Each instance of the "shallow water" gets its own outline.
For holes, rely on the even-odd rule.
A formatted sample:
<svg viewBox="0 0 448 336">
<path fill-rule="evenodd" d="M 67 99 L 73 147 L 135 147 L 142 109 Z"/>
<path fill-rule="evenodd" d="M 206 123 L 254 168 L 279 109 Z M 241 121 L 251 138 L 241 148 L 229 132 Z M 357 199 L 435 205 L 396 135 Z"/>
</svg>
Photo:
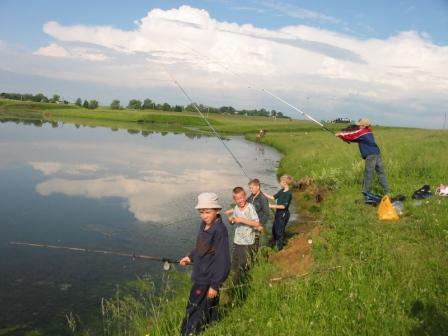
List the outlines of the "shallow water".
<svg viewBox="0 0 448 336">
<path fill-rule="evenodd" d="M 40 127 L 7 122 L 0 125 L 0 328 L 18 324 L 49 330 L 56 330 L 66 324 L 65 314 L 72 312 L 82 315 L 100 316 L 100 298 L 112 296 L 116 284 L 141 277 L 159 280 L 162 270 L 160 263 L 134 261 L 130 258 L 106 256 L 68 251 L 12 246 L 9 242 L 16 241 L 118 251 L 176 258 L 183 256 L 192 248 L 199 222 L 194 207 L 198 192 L 213 191 L 219 195 L 221 204 L 225 209 L 231 206 L 231 189 L 238 185 L 246 186 L 247 179 L 219 141 L 212 137 L 197 137 L 178 134 L 136 133 L 122 130 L 115 131 L 105 128 L 76 127 L 68 124 L 45 124 Z M 257 177 L 265 183 L 264 189 L 270 193 L 277 190 L 275 172 L 280 155 L 274 150 L 235 137 L 226 142 L 252 178 Z"/>
</svg>

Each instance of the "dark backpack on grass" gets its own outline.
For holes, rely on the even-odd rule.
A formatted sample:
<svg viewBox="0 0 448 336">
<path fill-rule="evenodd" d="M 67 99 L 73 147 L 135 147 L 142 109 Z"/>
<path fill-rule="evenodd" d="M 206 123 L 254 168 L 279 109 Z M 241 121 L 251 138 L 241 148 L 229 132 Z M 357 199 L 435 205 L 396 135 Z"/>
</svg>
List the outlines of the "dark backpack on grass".
<svg viewBox="0 0 448 336">
<path fill-rule="evenodd" d="M 364 198 L 364 203 L 369 205 L 376 206 L 381 202 L 382 197 L 378 195 L 373 194 L 368 192 L 363 192 Z"/>
<path fill-rule="evenodd" d="M 432 192 L 430 190 L 430 186 L 428 185 L 423 185 L 421 188 L 413 192 L 412 199 L 424 199 L 428 198 L 432 196 Z"/>
</svg>

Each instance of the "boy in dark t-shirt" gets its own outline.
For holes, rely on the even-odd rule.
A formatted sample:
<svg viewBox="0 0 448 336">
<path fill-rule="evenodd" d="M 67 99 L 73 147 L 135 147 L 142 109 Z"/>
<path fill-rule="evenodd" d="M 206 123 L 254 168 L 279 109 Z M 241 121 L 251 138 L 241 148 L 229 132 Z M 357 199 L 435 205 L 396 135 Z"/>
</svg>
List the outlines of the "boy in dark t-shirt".
<svg viewBox="0 0 448 336">
<path fill-rule="evenodd" d="M 276 204 L 270 204 L 269 207 L 276 210 L 275 215 L 272 231 L 272 238 L 274 243 L 278 250 L 283 250 L 285 228 L 288 222 L 290 217 L 289 208 L 292 198 L 292 194 L 290 190 L 290 186 L 292 182 L 292 177 L 288 175 L 283 175 L 280 179 L 280 184 L 282 187 L 274 196 L 264 193 L 267 198 L 272 200 L 276 200 Z"/>
</svg>

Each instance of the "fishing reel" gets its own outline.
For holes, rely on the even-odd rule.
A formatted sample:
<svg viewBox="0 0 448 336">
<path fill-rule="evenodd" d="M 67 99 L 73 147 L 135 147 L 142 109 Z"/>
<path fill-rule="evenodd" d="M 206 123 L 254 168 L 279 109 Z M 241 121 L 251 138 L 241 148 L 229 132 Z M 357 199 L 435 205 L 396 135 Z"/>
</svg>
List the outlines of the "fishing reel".
<svg viewBox="0 0 448 336">
<path fill-rule="evenodd" d="M 160 261 L 162 261 L 162 266 L 164 271 L 168 271 L 173 267 L 172 264 L 177 264 L 178 262 L 177 260 L 173 260 L 168 258 L 164 258 Z"/>
</svg>

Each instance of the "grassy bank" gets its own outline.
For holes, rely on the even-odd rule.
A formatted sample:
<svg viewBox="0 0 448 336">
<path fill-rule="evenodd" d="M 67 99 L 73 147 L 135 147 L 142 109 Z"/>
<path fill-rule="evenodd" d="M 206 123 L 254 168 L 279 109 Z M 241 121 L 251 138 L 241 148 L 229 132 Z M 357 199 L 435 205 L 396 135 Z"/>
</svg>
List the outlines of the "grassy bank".
<svg viewBox="0 0 448 336">
<path fill-rule="evenodd" d="M 311 205 L 322 221 L 321 235 L 314 239 L 312 253 L 314 260 L 313 269 L 332 269 L 338 266 L 334 271 L 314 274 L 301 279 L 286 281 L 271 287 L 266 283 L 275 265 L 260 265 L 254 272 L 255 280 L 247 300 L 241 308 L 230 312 L 220 324 L 208 331 L 206 335 L 218 335 L 250 333 L 268 335 L 351 335 L 355 334 L 370 335 L 441 335 L 448 330 L 448 260 L 447 256 L 448 238 L 448 200 L 435 197 L 421 204 L 414 202 L 408 197 L 423 184 L 427 183 L 433 186 L 447 180 L 447 160 L 440 155 L 448 150 L 448 132 L 391 129 L 377 132 L 377 139 L 383 150 L 383 154 L 393 192 L 408 195 L 404 216 L 397 222 L 390 223 L 377 221 L 376 209 L 354 202 L 361 197 L 359 192 L 363 167 L 355 146 L 336 141 L 321 133 L 268 136 L 265 142 L 278 148 L 286 155 L 281 163 L 280 172 L 288 172 L 299 178 L 306 175 L 313 176 L 318 183 L 331 187 L 335 191 L 320 205 Z"/>
<path fill-rule="evenodd" d="M 316 203 L 308 196 L 310 202 L 298 204 L 301 213 L 313 213 L 320 221 L 320 235 L 313 237 L 312 252 L 313 265 L 304 276 L 273 282 L 272 278 L 278 273 L 278 265 L 262 260 L 252 271 L 250 284 L 244 289 L 244 300 L 237 300 L 235 305 L 223 305 L 223 320 L 206 331 L 205 335 L 443 335 L 448 329 L 448 260 L 447 256 L 448 238 L 448 199 L 434 197 L 422 203 L 412 201 L 409 196 L 424 183 L 434 185 L 446 181 L 447 159 L 441 156 L 448 150 L 448 132 L 386 129 L 377 132 L 377 139 L 383 150 L 385 163 L 393 192 L 408 195 L 404 214 L 398 222 L 382 222 L 377 219 L 375 208 L 354 202 L 360 199 L 360 185 L 363 168 L 356 146 L 337 141 L 324 133 L 302 134 L 281 133 L 267 136 L 264 141 L 285 153 L 278 173 L 288 172 L 296 177 L 311 176 L 319 183 L 333 189 L 322 203 Z M 130 333 L 156 335 L 176 334 L 184 312 L 188 284 L 184 284 L 174 298 L 166 302 L 150 316 L 143 317 L 141 311 L 134 312 L 138 322 Z"/>
<path fill-rule="evenodd" d="M 448 132 L 408 129 L 376 128 L 375 135 L 383 153 L 383 158 L 393 194 L 406 194 L 405 213 L 398 222 L 378 222 L 375 208 L 356 202 L 361 199 L 360 188 L 364 163 L 360 158 L 356 145 L 348 145 L 306 122 L 274 121 L 263 118 L 249 118 L 229 116 L 212 116 L 211 120 L 222 133 L 244 133 L 252 140 L 260 127 L 269 130 L 263 142 L 280 150 L 284 154 L 277 174 L 288 173 L 298 179 L 309 175 L 321 187 L 328 191 L 323 202 L 314 202 L 314 194 L 306 191 L 294 196 L 300 213 L 314 216 L 318 223 L 320 234 L 314 237 L 310 252 L 312 261 L 307 275 L 272 281 L 279 271 L 279 266 L 263 258 L 252 270 L 250 280 L 233 304 L 223 305 L 223 317 L 220 322 L 206 331 L 205 335 L 443 335 L 448 328 L 448 199 L 435 196 L 423 202 L 414 202 L 409 196 L 423 184 L 435 185 L 448 182 Z M 103 305 L 102 315 L 105 335 L 177 335 L 186 304 L 189 281 L 182 275 L 169 273 L 162 297 L 147 283 L 137 282 Z M 56 110 L 49 116 L 48 110 L 32 111 L 47 120 L 92 123 L 109 127 L 120 127 L 120 122 L 141 130 L 148 122 L 139 122 L 135 114 L 122 116 L 125 120 L 111 119 L 112 111 L 103 111 L 108 118 L 97 118 L 99 111 L 87 118 L 84 111 L 70 108 L 64 111 Z M 173 125 L 168 122 L 153 123 L 168 129 L 194 128 L 206 130 L 205 126 L 180 118 Z M 152 116 L 156 112 L 134 112 Z M 189 118 L 198 118 L 193 115 L 185 115 Z"/>
</svg>

